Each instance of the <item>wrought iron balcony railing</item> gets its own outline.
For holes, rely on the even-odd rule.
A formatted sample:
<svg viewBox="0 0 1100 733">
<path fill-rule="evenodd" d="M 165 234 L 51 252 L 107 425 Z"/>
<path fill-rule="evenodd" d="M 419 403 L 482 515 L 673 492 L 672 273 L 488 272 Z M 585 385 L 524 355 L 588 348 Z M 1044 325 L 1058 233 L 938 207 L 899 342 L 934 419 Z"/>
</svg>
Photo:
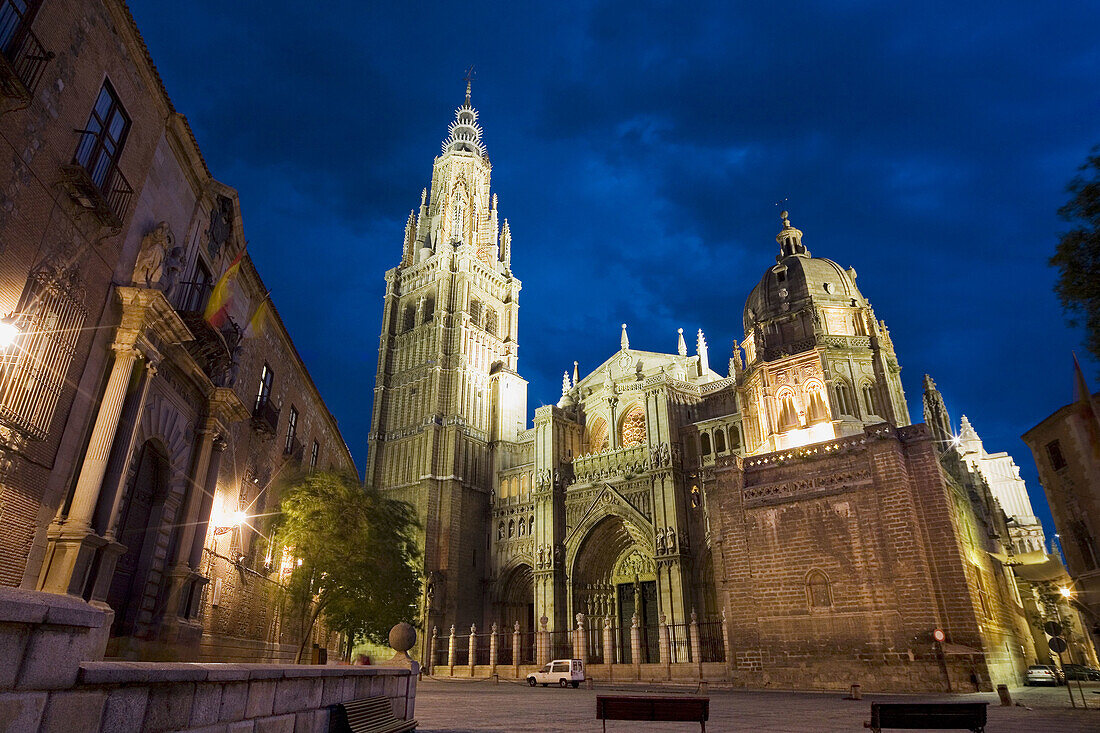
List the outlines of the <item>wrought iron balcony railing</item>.
<svg viewBox="0 0 1100 733">
<path fill-rule="evenodd" d="M 296 437 L 292 437 L 284 447 L 284 455 L 300 463 L 302 461 L 304 454 L 304 445 Z"/>
<path fill-rule="evenodd" d="M 112 157 L 97 151 L 98 132 L 90 130 L 75 130 L 81 137 L 71 164 L 62 166 L 62 182 L 68 187 L 71 198 L 82 207 L 90 212 L 103 224 L 116 230 L 120 230 L 133 195 L 133 189 Z"/>
<path fill-rule="evenodd" d="M 170 296 L 176 310 L 195 338 L 185 346 L 189 352 L 212 380 L 225 386 L 232 386 L 234 369 L 233 354 L 242 336 L 239 326 L 228 315 L 218 327 L 206 320 L 204 312 L 214 285 L 208 281 L 177 283 Z M 222 378 L 230 374 L 227 380 Z"/>
<path fill-rule="evenodd" d="M 13 0 L 0 0 L 0 91 L 5 96 L 26 103 L 32 98 L 46 66 L 54 57 L 53 52 L 47 52 L 31 29 L 22 9 Z"/>
<path fill-rule="evenodd" d="M 271 403 L 270 399 L 263 399 L 257 401 L 252 413 L 252 418 L 251 422 L 254 429 L 258 432 L 273 436 L 277 433 L 280 410 Z"/>
</svg>

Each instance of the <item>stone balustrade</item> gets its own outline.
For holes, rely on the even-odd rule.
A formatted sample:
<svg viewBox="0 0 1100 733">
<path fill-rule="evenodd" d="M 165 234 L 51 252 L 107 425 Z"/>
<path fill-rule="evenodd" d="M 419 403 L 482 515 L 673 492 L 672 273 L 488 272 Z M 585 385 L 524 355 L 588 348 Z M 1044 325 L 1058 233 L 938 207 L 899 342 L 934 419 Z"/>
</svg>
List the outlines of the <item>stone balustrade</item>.
<svg viewBox="0 0 1100 733">
<path fill-rule="evenodd" d="M 576 458 L 573 463 L 574 473 L 578 484 L 588 483 L 617 476 L 642 473 L 650 468 L 650 450 L 645 444 L 600 452 Z"/>
</svg>

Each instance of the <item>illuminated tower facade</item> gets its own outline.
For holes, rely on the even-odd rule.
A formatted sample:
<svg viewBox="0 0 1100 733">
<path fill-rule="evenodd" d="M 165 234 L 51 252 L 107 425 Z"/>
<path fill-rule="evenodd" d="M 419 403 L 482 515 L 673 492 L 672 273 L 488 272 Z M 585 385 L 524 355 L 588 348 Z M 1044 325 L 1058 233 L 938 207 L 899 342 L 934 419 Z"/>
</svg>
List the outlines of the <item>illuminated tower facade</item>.
<svg viewBox="0 0 1100 733">
<path fill-rule="evenodd" d="M 415 506 L 421 526 L 424 577 L 423 618 L 427 630 L 481 617 L 488 564 L 489 508 L 499 443 L 513 441 L 526 420 L 526 382 L 517 374 L 519 280 L 510 272 L 511 238 L 507 221 L 499 222 L 496 197 L 490 190 L 491 167 L 467 83 L 466 98 L 449 127 L 441 155 L 435 158 L 430 189 L 422 191 L 419 209 L 408 216 L 400 264 L 387 272 L 366 480 Z"/>
</svg>

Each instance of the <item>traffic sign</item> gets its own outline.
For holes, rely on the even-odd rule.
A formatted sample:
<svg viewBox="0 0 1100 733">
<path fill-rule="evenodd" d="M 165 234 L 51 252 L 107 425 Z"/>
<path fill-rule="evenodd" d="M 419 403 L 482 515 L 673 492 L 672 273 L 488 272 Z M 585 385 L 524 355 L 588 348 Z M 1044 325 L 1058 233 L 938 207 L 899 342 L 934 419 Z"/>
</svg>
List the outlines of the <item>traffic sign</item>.
<svg viewBox="0 0 1100 733">
<path fill-rule="evenodd" d="M 1045 623 L 1043 627 L 1045 632 L 1050 636 L 1055 637 L 1060 636 L 1062 632 L 1062 627 L 1060 623 L 1052 620 Z"/>
<path fill-rule="evenodd" d="M 943 630 L 938 628 L 934 630 L 933 635 L 935 641 L 942 643 L 945 639 L 945 634 Z"/>
<path fill-rule="evenodd" d="M 1060 654 L 1066 651 L 1068 647 L 1066 641 L 1060 637 L 1056 636 L 1049 639 L 1048 644 L 1049 648 L 1056 653 Z"/>
</svg>

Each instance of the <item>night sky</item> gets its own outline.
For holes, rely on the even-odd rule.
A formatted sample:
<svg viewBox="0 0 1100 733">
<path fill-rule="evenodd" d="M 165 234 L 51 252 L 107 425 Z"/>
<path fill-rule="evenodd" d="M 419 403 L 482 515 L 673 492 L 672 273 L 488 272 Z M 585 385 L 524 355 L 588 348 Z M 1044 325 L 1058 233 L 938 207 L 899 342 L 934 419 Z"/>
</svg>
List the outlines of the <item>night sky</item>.
<svg viewBox="0 0 1100 733">
<path fill-rule="evenodd" d="M 956 422 L 965 412 L 991 452 L 1006 450 L 1018 460 L 1040 516 L 1052 527 L 1032 457 L 1018 436 L 1072 398 L 1072 350 L 1077 350 L 1093 389 L 1100 387 L 1100 368 L 1084 358 L 1082 332 L 1069 327 L 1052 289 L 1056 273 L 1046 264 L 1065 225 L 1057 216 L 1068 182 L 1100 136 L 1100 6 L 1089 3 L 890 3 L 869 2 L 700 4 L 625 2 L 553 3 L 294 3 L 130 0 L 130 4 L 177 109 L 188 116 L 214 176 L 239 190 L 249 248 L 284 321 L 361 467 L 365 460 L 386 271 L 399 261 L 404 222 L 430 180 L 432 161 L 463 96 L 465 67 L 476 65 L 473 96 L 493 167 L 493 188 L 513 231 L 513 270 L 522 281 L 519 372 L 530 381 L 530 409 L 559 399 L 562 372 L 578 359 L 583 376 L 619 348 L 619 324 L 626 321 L 633 348 L 674 353 L 677 327 L 707 333 L 711 364 L 724 374 L 732 338 L 741 339 L 744 300 L 775 257 L 780 208 L 788 208 L 811 253 L 857 268 L 859 286 L 892 331 L 913 421 L 921 421 L 921 376 L 932 373 Z"/>
</svg>

